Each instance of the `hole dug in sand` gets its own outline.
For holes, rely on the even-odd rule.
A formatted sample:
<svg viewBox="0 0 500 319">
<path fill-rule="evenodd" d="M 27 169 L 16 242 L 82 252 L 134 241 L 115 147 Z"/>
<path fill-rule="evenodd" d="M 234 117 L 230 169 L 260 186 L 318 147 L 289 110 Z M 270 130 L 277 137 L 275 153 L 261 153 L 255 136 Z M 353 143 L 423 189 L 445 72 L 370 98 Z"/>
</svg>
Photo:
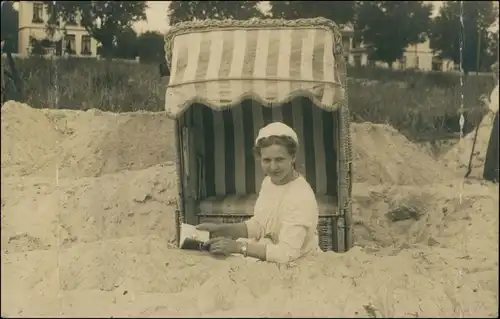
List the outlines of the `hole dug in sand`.
<svg viewBox="0 0 500 319">
<path fill-rule="evenodd" d="M 175 238 L 175 199 L 177 195 L 171 123 L 163 113 L 120 114 L 32 109 L 25 105 L 9 102 L 2 109 L 2 234 L 2 314 L 8 317 L 161 317 L 172 316 L 227 317 L 261 316 L 300 317 L 369 317 L 393 316 L 410 317 L 497 316 L 498 292 L 498 189 L 489 184 L 471 183 L 464 186 L 462 203 L 458 198 L 457 176 L 390 127 L 366 124 L 352 124 L 355 182 L 353 189 L 354 234 L 357 246 L 345 254 L 327 252 L 287 267 L 247 260 L 236 256 L 223 261 L 200 253 L 180 251 L 172 248 Z M 61 168 L 57 185 L 55 179 L 55 163 Z"/>
</svg>

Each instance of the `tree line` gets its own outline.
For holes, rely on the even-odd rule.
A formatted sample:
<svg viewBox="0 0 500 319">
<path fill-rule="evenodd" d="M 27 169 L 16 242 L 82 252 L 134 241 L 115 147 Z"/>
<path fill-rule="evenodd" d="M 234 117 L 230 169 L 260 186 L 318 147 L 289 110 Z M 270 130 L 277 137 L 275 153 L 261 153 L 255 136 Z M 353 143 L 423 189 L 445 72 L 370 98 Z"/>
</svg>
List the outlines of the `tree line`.
<svg viewBox="0 0 500 319">
<path fill-rule="evenodd" d="M 391 65 L 403 56 L 404 51 L 409 45 L 421 43 L 428 39 L 432 50 L 441 58 L 451 60 L 458 64 L 462 58 L 462 66 L 465 72 L 487 70 L 498 58 L 498 27 L 495 33 L 487 30 L 498 17 L 498 6 L 492 1 L 444 1 L 436 17 L 432 17 L 433 6 L 423 1 L 171 1 L 169 8 L 165 14 L 171 24 L 202 19 L 222 19 L 277 18 L 292 19 L 322 17 L 330 19 L 340 25 L 350 24 L 355 31 L 355 41 L 363 44 L 370 60 L 385 62 Z M 66 21 L 77 12 L 82 16 L 81 24 L 100 44 L 101 55 L 110 57 L 131 58 L 138 56 L 147 60 L 155 61 L 163 57 L 163 35 L 152 31 L 137 35 L 132 27 L 135 22 L 146 20 L 147 1 L 45 1 L 49 13 Z M 13 34 L 17 37 L 15 10 L 4 5 L 2 12 L 2 39 L 7 38 Z M 49 18 L 48 31 L 56 27 Z M 267 10 L 262 6 L 267 3 Z"/>
<path fill-rule="evenodd" d="M 462 66 L 465 72 L 480 70 L 489 71 L 490 66 L 498 59 L 498 28 L 494 33 L 487 30 L 498 17 L 498 6 L 492 1 L 444 1 L 436 17 L 432 17 L 433 5 L 423 1 L 269 1 L 269 11 L 264 13 L 260 8 L 262 1 L 172 1 L 168 15 L 171 23 L 204 19 L 247 19 L 252 17 L 292 19 L 322 17 L 330 19 L 340 25 L 350 24 L 355 29 L 355 41 L 363 44 L 370 60 L 384 62 L 390 65 L 402 57 L 405 50 L 409 45 L 421 43 L 428 39 L 432 50 L 441 58 L 460 63 L 460 49 L 462 46 Z M 464 21 L 462 26 L 461 15 Z"/>
</svg>

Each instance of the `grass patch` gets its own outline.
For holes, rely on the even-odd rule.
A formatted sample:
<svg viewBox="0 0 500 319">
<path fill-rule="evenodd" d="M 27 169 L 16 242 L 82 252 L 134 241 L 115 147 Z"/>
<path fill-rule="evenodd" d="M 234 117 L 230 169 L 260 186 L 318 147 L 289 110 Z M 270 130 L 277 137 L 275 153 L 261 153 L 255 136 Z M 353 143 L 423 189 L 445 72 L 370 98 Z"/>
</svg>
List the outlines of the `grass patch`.
<svg viewBox="0 0 500 319">
<path fill-rule="evenodd" d="M 473 130 L 485 113 L 485 108 L 481 102 L 481 95 L 489 95 L 494 85 L 494 76 L 469 75 L 461 82 L 458 73 L 422 72 L 411 70 L 392 70 L 381 68 L 348 68 L 349 79 L 348 88 L 350 110 L 353 122 L 362 122 L 366 121 L 381 124 L 390 124 L 411 139 L 419 141 L 433 140 L 456 135 L 459 130 L 459 111 L 462 104 L 466 115 L 466 133 Z M 131 112 L 140 110 L 153 111 L 160 111 L 164 109 L 167 78 L 160 79 L 158 65 L 87 59 L 50 60 L 38 58 L 16 59 L 16 65 L 24 82 L 25 103 L 37 108 L 58 108 L 86 110 L 92 108 L 114 112 Z"/>
</svg>

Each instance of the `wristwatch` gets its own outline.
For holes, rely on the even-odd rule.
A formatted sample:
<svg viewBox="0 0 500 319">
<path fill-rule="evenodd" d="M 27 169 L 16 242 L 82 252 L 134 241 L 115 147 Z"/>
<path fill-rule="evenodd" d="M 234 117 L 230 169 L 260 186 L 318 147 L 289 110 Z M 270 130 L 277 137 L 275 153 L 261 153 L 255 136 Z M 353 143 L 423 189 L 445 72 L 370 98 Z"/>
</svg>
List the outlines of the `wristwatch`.
<svg viewBox="0 0 500 319">
<path fill-rule="evenodd" d="M 245 241 L 241 247 L 240 253 L 245 257 L 247 257 L 247 249 L 248 245 Z"/>
</svg>

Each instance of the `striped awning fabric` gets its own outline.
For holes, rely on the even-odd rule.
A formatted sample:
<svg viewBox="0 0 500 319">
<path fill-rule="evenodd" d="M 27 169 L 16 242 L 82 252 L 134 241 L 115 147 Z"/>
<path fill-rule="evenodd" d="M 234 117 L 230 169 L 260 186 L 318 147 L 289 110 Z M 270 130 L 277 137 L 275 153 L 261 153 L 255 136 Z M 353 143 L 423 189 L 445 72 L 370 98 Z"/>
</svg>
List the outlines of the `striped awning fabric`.
<svg viewBox="0 0 500 319">
<path fill-rule="evenodd" d="M 342 56 L 341 37 L 336 25 L 328 19 L 302 19 L 290 21 L 283 20 L 217 21 L 212 20 L 186 23 L 175 26 L 166 36 L 166 53 L 171 73 L 170 81 L 166 93 L 166 111 L 169 116 L 176 118 L 193 103 L 199 103 L 218 110 L 238 105 L 244 99 L 251 98 L 266 106 L 281 105 L 298 96 L 307 96 L 317 105 L 328 110 L 335 110 L 346 101 L 346 85 L 345 62 Z"/>
</svg>

